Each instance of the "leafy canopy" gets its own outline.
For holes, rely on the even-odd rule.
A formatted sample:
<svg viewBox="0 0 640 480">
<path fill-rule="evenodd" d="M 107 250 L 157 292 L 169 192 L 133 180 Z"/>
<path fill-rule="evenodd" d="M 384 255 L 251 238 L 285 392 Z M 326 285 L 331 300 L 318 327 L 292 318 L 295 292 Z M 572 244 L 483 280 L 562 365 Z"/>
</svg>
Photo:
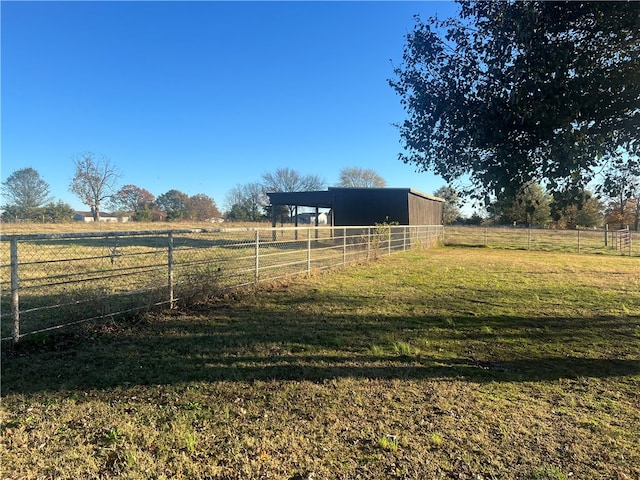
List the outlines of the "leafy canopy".
<svg viewBox="0 0 640 480">
<path fill-rule="evenodd" d="M 2 185 L 2 192 L 8 202 L 8 206 L 14 206 L 19 212 L 26 213 L 30 210 L 35 209 L 46 203 L 49 199 L 50 188 L 47 182 L 43 180 L 39 173 L 34 169 L 30 167 L 17 170 L 10 174 Z"/>
<path fill-rule="evenodd" d="M 432 17 L 426 23 L 417 18 L 413 31 L 407 35 L 402 64 L 389 82 L 401 98 L 408 118 L 399 126 L 404 152 L 399 156 L 404 162 L 414 164 L 422 171 L 432 171 L 450 182 L 468 174 L 473 185 L 465 192 L 479 198 L 489 195 L 515 195 L 519 188 L 533 181 L 545 182 L 552 191 L 582 192 L 597 170 L 609 161 L 621 157 L 638 167 L 640 104 L 640 2 L 480 2 L 461 0 L 460 18 L 441 21 Z"/>
</svg>

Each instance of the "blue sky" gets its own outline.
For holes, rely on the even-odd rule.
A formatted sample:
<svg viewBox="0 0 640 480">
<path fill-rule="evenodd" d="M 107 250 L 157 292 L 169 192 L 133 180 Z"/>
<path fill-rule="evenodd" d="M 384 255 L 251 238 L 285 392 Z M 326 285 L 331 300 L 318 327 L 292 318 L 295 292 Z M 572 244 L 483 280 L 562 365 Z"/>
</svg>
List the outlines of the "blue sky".
<svg viewBox="0 0 640 480">
<path fill-rule="evenodd" d="M 87 150 L 109 158 L 123 174 L 118 184 L 135 184 L 157 196 L 175 188 L 189 195 L 203 193 L 213 198 L 222 210 L 227 192 L 234 186 L 259 180 L 262 174 L 283 167 L 323 177 L 329 186 L 337 184 L 340 168 L 354 166 L 374 169 L 392 187 L 410 187 L 430 194 L 445 182 L 430 173 L 419 173 L 396 158 L 401 148 L 398 130 L 392 125 L 405 119 L 399 98 L 386 82 L 400 63 L 406 34 L 412 30 L 415 15 L 447 17 L 456 14 L 457 6 L 448 2 L 2 2 L 1 181 L 18 168 L 33 167 L 51 187 L 52 197 L 69 203 L 74 209 L 86 209 L 68 188 L 74 172 L 73 157 Z"/>
</svg>

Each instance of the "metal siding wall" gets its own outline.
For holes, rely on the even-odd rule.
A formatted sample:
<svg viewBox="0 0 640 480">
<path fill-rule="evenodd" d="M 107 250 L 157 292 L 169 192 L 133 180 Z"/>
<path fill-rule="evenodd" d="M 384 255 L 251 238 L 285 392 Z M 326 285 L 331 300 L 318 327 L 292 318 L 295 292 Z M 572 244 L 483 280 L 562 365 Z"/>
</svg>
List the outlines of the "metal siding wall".
<svg viewBox="0 0 640 480">
<path fill-rule="evenodd" d="M 437 201 L 431 200 L 409 193 L 409 216 L 410 220 L 409 224 L 414 225 L 439 225 L 442 223 L 443 203 Z"/>
<path fill-rule="evenodd" d="M 407 191 L 387 191 L 375 189 L 367 190 L 361 190 L 344 192 L 336 191 L 334 208 L 335 212 L 335 225 L 372 225 L 386 221 L 387 217 L 389 222 L 397 222 L 404 225 L 409 224 L 409 217 L 407 197 Z"/>
</svg>

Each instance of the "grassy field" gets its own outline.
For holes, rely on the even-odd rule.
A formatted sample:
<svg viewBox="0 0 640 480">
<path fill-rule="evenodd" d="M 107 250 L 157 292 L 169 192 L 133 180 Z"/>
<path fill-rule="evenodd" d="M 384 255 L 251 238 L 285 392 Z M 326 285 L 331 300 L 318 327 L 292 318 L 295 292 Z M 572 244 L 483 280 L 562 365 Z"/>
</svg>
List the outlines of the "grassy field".
<svg viewBox="0 0 640 480">
<path fill-rule="evenodd" d="M 2 223 L 1 228 L 2 235 L 10 235 L 58 233 L 129 231 L 159 230 L 180 229 L 186 229 L 245 228 L 262 228 L 271 226 L 270 222 L 225 222 L 221 223 L 201 222 L 188 222 L 92 222 L 46 223 Z"/>
<path fill-rule="evenodd" d="M 399 254 L 374 262 L 219 299 L 198 307 L 101 325 L 81 333 L 29 338 L 15 350 L 4 345 L 2 356 L 2 405 L 0 411 L 0 477 L 4 479 L 77 478 L 174 479 L 195 478 L 244 479 L 424 478 L 487 479 L 639 479 L 640 470 L 640 262 L 635 258 L 484 249 L 447 248 Z"/>
</svg>

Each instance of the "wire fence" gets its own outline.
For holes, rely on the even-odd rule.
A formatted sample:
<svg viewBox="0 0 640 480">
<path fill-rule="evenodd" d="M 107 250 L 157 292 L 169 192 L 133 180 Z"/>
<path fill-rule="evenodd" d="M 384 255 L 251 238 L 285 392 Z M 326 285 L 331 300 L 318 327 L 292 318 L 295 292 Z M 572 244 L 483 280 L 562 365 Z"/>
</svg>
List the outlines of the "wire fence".
<svg viewBox="0 0 640 480">
<path fill-rule="evenodd" d="M 461 226 L 445 226 L 444 245 L 451 246 L 484 247 L 495 248 L 562 252 L 636 256 L 640 256 L 640 233 L 631 231 L 628 227 L 620 230 L 606 229 L 591 229 L 557 230 L 513 227 L 483 227 Z"/>
<path fill-rule="evenodd" d="M 0 236 L 0 278 L 1 338 L 17 343 L 21 337 L 53 330 L 85 322 L 187 303 L 228 290 L 262 282 L 367 260 L 416 247 L 426 248 L 443 242 L 443 226 L 402 226 L 382 225 L 369 227 L 339 227 L 240 229 L 200 229 Z"/>
</svg>

